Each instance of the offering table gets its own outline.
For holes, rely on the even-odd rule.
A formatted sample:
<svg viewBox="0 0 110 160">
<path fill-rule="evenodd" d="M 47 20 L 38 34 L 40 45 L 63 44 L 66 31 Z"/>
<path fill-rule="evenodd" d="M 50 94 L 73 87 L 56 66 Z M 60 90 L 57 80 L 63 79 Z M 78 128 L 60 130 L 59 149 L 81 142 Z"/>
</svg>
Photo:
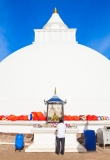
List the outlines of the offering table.
<svg viewBox="0 0 110 160">
<path fill-rule="evenodd" d="M 34 135 L 34 139 L 32 144 L 25 149 L 25 152 L 55 152 L 56 144 L 56 128 L 41 128 L 33 127 L 31 131 Z M 65 138 L 65 152 L 87 152 L 87 151 L 84 146 L 83 146 L 77 141 L 77 137 L 78 129 L 76 128 L 68 128 L 66 129 Z"/>
</svg>

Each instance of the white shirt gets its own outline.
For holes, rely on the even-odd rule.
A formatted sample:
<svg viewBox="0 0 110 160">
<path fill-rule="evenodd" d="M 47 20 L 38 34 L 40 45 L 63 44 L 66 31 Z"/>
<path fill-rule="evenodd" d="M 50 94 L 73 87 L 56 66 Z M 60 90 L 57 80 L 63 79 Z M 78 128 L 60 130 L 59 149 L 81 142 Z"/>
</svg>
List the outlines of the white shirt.
<svg viewBox="0 0 110 160">
<path fill-rule="evenodd" d="M 59 123 L 57 126 L 57 137 L 60 138 L 64 138 L 65 137 L 66 125 L 63 123 Z"/>
</svg>

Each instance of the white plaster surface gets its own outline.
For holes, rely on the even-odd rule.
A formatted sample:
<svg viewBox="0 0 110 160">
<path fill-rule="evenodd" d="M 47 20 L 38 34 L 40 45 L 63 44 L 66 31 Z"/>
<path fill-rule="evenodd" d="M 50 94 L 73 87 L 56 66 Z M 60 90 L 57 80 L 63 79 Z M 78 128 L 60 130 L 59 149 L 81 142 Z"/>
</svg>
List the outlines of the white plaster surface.
<svg viewBox="0 0 110 160">
<path fill-rule="evenodd" d="M 9 121 L 0 121 L 0 132 L 9 133 L 32 133 L 31 131 L 34 125 L 39 124 L 44 124 L 47 122 L 41 121 L 17 121 L 13 122 Z M 75 124 L 73 125 L 77 126 L 77 127 L 79 133 L 83 133 L 85 129 L 86 130 L 95 130 L 93 131 L 97 132 L 97 129 L 102 128 L 105 126 L 110 126 L 110 121 L 65 121 L 65 125 L 66 123 L 71 124 Z"/>
<path fill-rule="evenodd" d="M 54 92 L 55 86 L 57 90 L 57 95 L 63 100 L 67 99 L 67 103 L 64 107 L 64 113 L 72 115 L 81 115 L 94 114 L 98 116 L 110 116 L 110 61 L 99 53 L 94 50 L 82 45 L 77 43 L 75 38 L 75 29 L 73 34 L 68 28 L 62 29 L 57 28 L 53 25 L 56 24 L 62 26 L 66 26 L 60 20 L 52 19 L 50 24 L 54 27 L 49 29 L 45 28 L 44 30 L 47 30 L 46 41 L 42 38 L 36 42 L 37 36 L 36 34 L 34 43 L 21 49 L 20 49 L 9 56 L 0 63 L 0 114 L 8 115 L 11 114 L 19 115 L 22 114 L 29 114 L 33 111 L 42 111 L 43 113 L 47 111 L 47 107 L 44 103 L 44 99 L 47 100 L 52 97 Z M 71 33 L 69 39 L 67 41 L 67 31 Z M 48 32 L 52 32 L 54 38 L 52 39 Z M 58 38 L 61 33 L 61 29 L 63 34 L 61 39 Z M 43 31 L 42 33 L 37 37 L 42 37 Z M 73 42 L 71 36 L 73 36 Z"/>
<path fill-rule="evenodd" d="M 56 144 L 56 137 L 55 130 L 57 129 L 53 128 L 34 128 L 31 130 L 34 135 L 34 141 L 30 146 L 25 149 L 25 152 L 55 152 Z M 72 129 L 66 129 L 65 140 L 65 152 L 86 152 L 87 150 L 76 140 L 76 136 L 78 132 L 78 129 L 74 129 L 70 128 Z"/>
</svg>

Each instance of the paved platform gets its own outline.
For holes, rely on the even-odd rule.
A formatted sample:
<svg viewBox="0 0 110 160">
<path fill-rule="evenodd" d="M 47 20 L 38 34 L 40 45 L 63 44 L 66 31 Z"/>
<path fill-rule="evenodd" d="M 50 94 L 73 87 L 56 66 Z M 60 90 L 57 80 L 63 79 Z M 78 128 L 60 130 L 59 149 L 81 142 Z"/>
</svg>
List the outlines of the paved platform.
<svg viewBox="0 0 110 160">
<path fill-rule="evenodd" d="M 5 145 L 0 145 L 0 159 L 3 160 L 9 160 L 7 159 L 12 160 L 57 160 L 55 159 L 60 160 L 110 160 L 110 149 L 105 149 L 105 150 L 100 147 L 97 147 L 96 151 L 91 151 L 84 153 L 66 153 L 63 155 L 57 155 L 54 153 L 49 152 L 47 153 L 37 153 L 39 152 L 35 153 L 26 153 L 23 149 L 21 152 L 17 151 L 15 151 L 14 145 L 11 145 L 7 144 L 9 145 L 3 144 Z"/>
<path fill-rule="evenodd" d="M 91 151 L 84 153 L 75 153 L 68 152 L 70 153 L 66 153 L 63 155 L 57 155 L 54 153 L 50 152 L 46 153 L 42 152 L 32 153 L 27 153 L 25 152 L 25 148 L 21 152 L 17 151 L 15 151 L 15 147 L 14 145 L 15 139 L 15 135 L 0 134 L 0 142 L 3 142 L 1 143 L 0 144 L 0 160 L 110 160 L 110 145 L 106 146 L 104 150 L 103 146 L 98 146 L 96 147 L 96 151 Z M 31 138 L 32 140 L 32 135 L 28 135 L 26 136 L 25 137 L 25 146 L 26 148 L 28 144 L 32 143 Z M 80 143 L 83 143 L 83 136 L 79 135 L 78 139 L 80 140 Z"/>
</svg>

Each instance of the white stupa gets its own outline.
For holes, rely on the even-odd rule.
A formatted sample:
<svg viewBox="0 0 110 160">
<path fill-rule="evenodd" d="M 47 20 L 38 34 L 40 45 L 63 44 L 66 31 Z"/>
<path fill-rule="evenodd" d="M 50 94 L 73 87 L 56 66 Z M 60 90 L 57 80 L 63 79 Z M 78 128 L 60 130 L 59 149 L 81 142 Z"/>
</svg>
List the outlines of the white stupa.
<svg viewBox="0 0 110 160">
<path fill-rule="evenodd" d="M 44 99 L 47 100 L 52 97 L 54 92 L 54 89 L 56 86 L 57 94 L 62 100 L 66 99 L 67 103 L 64 107 L 65 114 L 76 115 L 85 114 L 83 115 L 92 114 L 103 116 L 110 116 L 110 61 L 102 55 L 94 50 L 80 44 L 76 40 L 76 29 L 69 29 L 65 24 L 55 9 L 50 19 L 42 29 L 35 29 L 35 38 L 34 43 L 30 45 L 18 50 L 9 56 L 0 63 L 0 114 L 14 114 L 18 115 L 23 114 L 28 114 L 33 111 L 47 111 L 47 107 L 44 103 Z"/>
</svg>

